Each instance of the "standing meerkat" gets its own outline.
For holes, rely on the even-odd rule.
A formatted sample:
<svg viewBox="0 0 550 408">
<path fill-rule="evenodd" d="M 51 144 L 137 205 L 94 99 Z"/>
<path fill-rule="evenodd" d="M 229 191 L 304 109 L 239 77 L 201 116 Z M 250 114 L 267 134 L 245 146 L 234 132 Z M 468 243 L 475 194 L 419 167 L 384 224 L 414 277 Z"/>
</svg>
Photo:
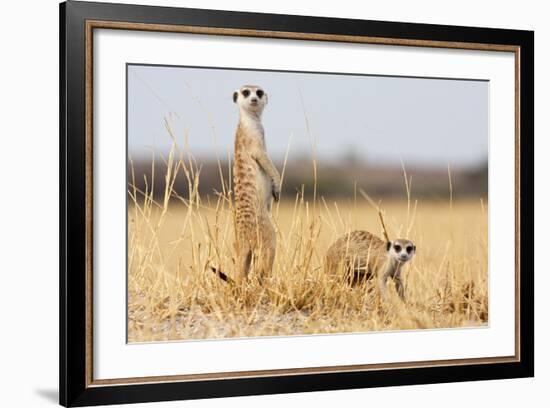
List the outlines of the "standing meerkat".
<svg viewBox="0 0 550 408">
<path fill-rule="evenodd" d="M 270 217 L 271 209 L 271 196 L 278 202 L 280 195 L 280 175 L 268 155 L 266 149 L 264 129 L 262 124 L 261 117 L 269 97 L 261 87 L 253 85 L 245 85 L 233 93 L 233 102 L 239 106 L 239 121 L 236 132 L 234 148 L 233 182 L 236 219 L 235 218 L 237 260 L 236 264 L 235 279 L 237 284 L 246 279 L 253 262 L 257 265 L 260 279 L 270 274 L 272 270 L 276 248 L 276 232 Z M 224 281 L 232 281 L 226 274 L 213 268 Z"/>
<path fill-rule="evenodd" d="M 391 241 L 385 241 L 366 231 L 352 231 L 339 238 L 329 247 L 325 259 L 325 272 L 334 275 L 341 273 L 353 284 L 375 277 L 378 281 L 381 294 L 384 295 L 388 278 L 392 278 L 395 282 L 397 291 L 401 299 L 405 298 L 403 280 L 401 274 L 403 265 L 412 259 L 416 251 L 416 246 L 412 241 L 405 239 L 398 239 Z"/>
</svg>

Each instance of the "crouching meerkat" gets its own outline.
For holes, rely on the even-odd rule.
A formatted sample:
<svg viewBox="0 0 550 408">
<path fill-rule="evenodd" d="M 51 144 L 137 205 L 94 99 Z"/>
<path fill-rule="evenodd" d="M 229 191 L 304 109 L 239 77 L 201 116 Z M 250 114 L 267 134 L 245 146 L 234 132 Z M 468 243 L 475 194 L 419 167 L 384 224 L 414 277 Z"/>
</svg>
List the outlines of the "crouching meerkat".
<svg viewBox="0 0 550 408">
<path fill-rule="evenodd" d="M 334 275 L 342 274 L 352 285 L 373 278 L 377 278 L 381 294 L 384 295 L 388 278 L 393 278 L 397 291 L 401 299 L 405 299 L 403 280 L 401 275 L 402 267 L 415 256 L 416 246 L 412 241 L 405 239 L 398 239 L 391 241 L 385 241 L 366 231 L 352 231 L 339 238 L 329 247 L 325 259 L 325 272 Z"/>
<path fill-rule="evenodd" d="M 261 87 L 253 85 L 245 85 L 233 93 L 233 102 L 239 106 L 239 120 L 236 132 L 234 148 L 233 182 L 234 190 L 236 242 L 236 270 L 234 275 L 236 283 L 240 283 L 247 277 L 253 261 L 258 268 L 258 275 L 260 279 L 269 275 L 272 270 L 276 248 L 276 232 L 270 217 L 271 209 L 271 196 L 278 202 L 280 195 L 280 175 L 268 155 L 266 149 L 264 128 L 261 120 L 262 114 L 269 98 Z M 214 270 L 224 281 L 232 281 L 227 275 L 220 271 Z"/>
</svg>

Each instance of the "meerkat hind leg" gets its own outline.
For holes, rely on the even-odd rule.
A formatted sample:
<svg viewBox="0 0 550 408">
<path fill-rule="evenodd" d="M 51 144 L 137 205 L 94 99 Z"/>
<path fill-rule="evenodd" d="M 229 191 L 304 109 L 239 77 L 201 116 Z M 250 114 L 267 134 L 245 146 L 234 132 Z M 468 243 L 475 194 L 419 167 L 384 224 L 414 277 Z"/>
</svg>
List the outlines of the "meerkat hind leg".
<svg viewBox="0 0 550 408">
<path fill-rule="evenodd" d="M 244 281 L 247 277 L 249 273 L 252 261 L 252 250 L 249 248 L 242 248 L 239 254 L 237 261 L 237 265 L 236 282 L 239 284 Z"/>
<path fill-rule="evenodd" d="M 352 285 L 361 285 L 365 283 L 369 278 L 370 280 L 371 274 L 367 262 L 363 259 L 355 258 L 353 264 L 349 266 L 350 272 L 349 278 Z"/>
<path fill-rule="evenodd" d="M 258 276 L 259 284 L 263 284 L 264 279 L 270 276 L 272 271 L 274 262 L 275 254 L 275 250 L 274 246 L 269 245 L 262 249 L 262 256 L 260 262 L 260 266 Z"/>
</svg>

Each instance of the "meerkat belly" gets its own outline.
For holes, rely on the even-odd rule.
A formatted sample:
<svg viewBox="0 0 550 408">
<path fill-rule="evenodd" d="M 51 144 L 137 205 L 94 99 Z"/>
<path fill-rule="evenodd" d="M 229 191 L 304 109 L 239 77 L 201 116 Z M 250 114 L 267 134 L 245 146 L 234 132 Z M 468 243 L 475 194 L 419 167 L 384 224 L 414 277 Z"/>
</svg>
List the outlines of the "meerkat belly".
<svg viewBox="0 0 550 408">
<path fill-rule="evenodd" d="M 271 200 L 271 182 L 269 177 L 260 167 L 260 166 L 256 164 L 256 173 L 255 178 L 256 182 L 256 186 L 258 194 L 258 198 L 263 208 L 269 208 Z"/>
<path fill-rule="evenodd" d="M 269 180 L 257 163 L 253 160 L 242 159 L 236 160 L 234 168 L 234 178 L 236 206 L 239 211 L 247 213 L 252 211 L 251 215 L 259 211 L 266 207 L 266 197 L 269 198 L 270 191 L 267 187 Z"/>
</svg>

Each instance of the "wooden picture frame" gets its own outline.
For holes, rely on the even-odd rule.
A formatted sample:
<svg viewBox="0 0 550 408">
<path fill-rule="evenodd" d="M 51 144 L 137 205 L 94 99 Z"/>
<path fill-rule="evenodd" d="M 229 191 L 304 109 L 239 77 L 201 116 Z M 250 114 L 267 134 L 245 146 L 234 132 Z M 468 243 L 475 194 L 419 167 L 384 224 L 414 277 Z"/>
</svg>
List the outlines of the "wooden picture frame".
<svg viewBox="0 0 550 408">
<path fill-rule="evenodd" d="M 65 406 L 79 406 L 313 391 L 526 377 L 534 376 L 534 71 L 534 32 L 525 31 L 296 16 L 68 1 L 60 5 L 60 312 L 60 403 Z M 93 236 L 93 107 L 93 31 L 102 28 L 121 30 L 287 39 L 341 43 L 358 43 L 515 53 L 515 209 L 516 276 L 515 307 L 515 354 L 509 356 L 433 361 L 411 361 L 399 363 L 298 368 L 271 370 L 97 380 L 93 375 Z"/>
</svg>

